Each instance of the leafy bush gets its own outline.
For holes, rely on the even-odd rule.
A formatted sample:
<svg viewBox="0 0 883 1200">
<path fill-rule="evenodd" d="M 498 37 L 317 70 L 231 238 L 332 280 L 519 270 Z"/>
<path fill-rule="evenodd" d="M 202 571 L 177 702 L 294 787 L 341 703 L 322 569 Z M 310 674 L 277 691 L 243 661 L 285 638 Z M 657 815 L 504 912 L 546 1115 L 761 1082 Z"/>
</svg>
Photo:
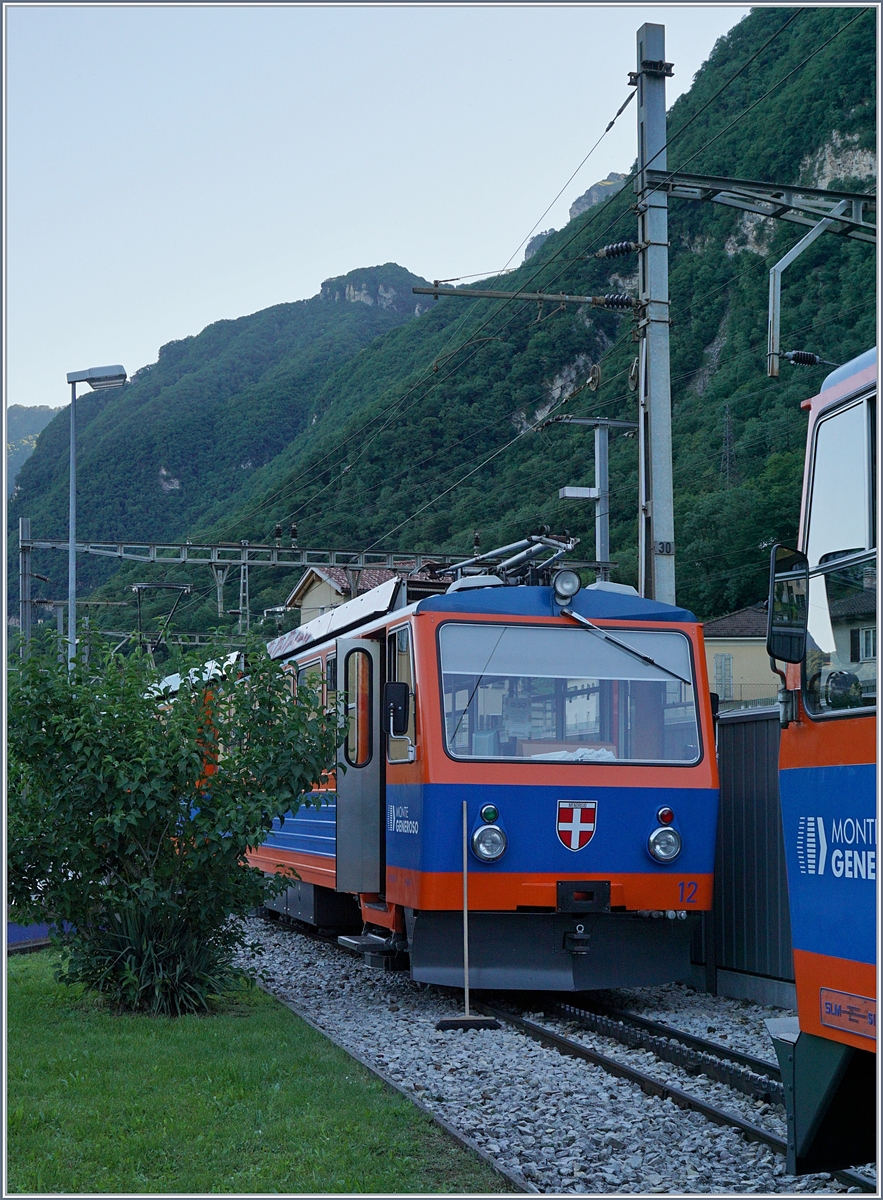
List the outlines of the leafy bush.
<svg viewBox="0 0 883 1200">
<path fill-rule="evenodd" d="M 234 681 L 204 667 L 182 668 L 180 689 L 173 699 L 159 690 L 152 667 L 141 656 L 122 658 L 106 651 L 89 670 L 78 662 L 70 675 L 47 641 L 9 671 L 9 896 L 19 920 L 52 921 L 62 931 L 57 936 L 67 954 L 63 978 L 101 992 L 121 1008 L 169 1014 L 200 1010 L 233 981 L 232 953 L 243 941 L 242 924 L 229 918 L 249 913 L 272 891 L 287 886 L 284 874 L 271 881 L 247 863 L 246 850 L 263 842 L 274 825 L 305 802 L 320 803 L 309 789 L 326 778 L 340 734 L 337 714 L 323 714 L 316 690 L 294 682 L 257 642 L 247 649 L 245 668 Z"/>
<path fill-rule="evenodd" d="M 145 1011 L 153 1015 L 177 1015 L 209 1008 L 209 999 L 230 990 L 238 980 L 238 972 L 231 966 L 222 942 L 197 940 L 186 920 L 149 910 L 130 908 L 116 914 L 109 924 L 80 930 L 80 937 L 70 943 L 66 970 L 58 977 L 68 983 L 79 983 L 104 996 L 117 1008 L 133 1011 Z"/>
</svg>

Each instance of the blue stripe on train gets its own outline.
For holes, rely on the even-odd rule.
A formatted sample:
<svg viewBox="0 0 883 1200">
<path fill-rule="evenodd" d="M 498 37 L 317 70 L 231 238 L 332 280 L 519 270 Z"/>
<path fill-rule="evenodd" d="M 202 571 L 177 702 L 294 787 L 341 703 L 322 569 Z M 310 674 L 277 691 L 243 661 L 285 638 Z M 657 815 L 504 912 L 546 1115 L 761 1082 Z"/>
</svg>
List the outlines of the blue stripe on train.
<svg viewBox="0 0 883 1200">
<path fill-rule="evenodd" d="M 876 960 L 876 877 L 877 873 L 876 768 L 871 764 L 786 769 L 780 772 L 780 792 L 794 949 L 874 964 Z"/>
<path fill-rule="evenodd" d="M 336 844 L 336 802 L 325 803 L 324 798 L 321 807 L 317 809 L 310 805 L 303 805 L 294 816 L 289 813 L 281 827 L 278 820 L 273 821 L 273 831 L 263 844 L 268 847 L 326 857 L 334 859 Z"/>
<path fill-rule="evenodd" d="M 651 870 L 704 873 L 713 872 L 718 801 L 716 789 L 597 787 L 430 784 L 387 787 L 387 864 L 422 871 L 460 871 L 462 863 L 462 802 L 466 800 L 470 833 L 484 804 L 493 803 L 499 810 L 499 823 L 509 838 L 509 848 L 497 864 L 482 864 L 473 858 L 469 868 L 474 871 L 537 872 L 591 872 L 642 873 Z M 577 851 L 568 850 L 557 837 L 558 800 L 595 800 L 597 804 L 595 831 L 588 845 Z M 656 813 L 664 805 L 675 811 L 675 825 L 683 839 L 683 852 L 670 867 L 656 863 L 646 850 L 647 837 L 658 824 Z"/>
</svg>

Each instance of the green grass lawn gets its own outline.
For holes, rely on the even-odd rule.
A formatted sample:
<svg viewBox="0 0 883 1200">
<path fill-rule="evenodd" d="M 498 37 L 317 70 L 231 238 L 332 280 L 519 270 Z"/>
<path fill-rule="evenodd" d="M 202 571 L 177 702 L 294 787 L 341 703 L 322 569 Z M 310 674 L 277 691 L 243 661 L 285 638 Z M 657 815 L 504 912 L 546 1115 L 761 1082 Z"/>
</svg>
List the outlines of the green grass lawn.
<svg viewBox="0 0 883 1200">
<path fill-rule="evenodd" d="M 502 1192 L 511 1188 L 480 1159 L 459 1146 L 419 1110 L 278 1003 L 257 989 L 246 990 L 215 1016 L 172 1019 L 116 1015 L 79 990 L 54 983 L 54 952 L 47 951 L 8 959 L 8 1185 L 10 1192 L 125 1193 Z"/>
</svg>

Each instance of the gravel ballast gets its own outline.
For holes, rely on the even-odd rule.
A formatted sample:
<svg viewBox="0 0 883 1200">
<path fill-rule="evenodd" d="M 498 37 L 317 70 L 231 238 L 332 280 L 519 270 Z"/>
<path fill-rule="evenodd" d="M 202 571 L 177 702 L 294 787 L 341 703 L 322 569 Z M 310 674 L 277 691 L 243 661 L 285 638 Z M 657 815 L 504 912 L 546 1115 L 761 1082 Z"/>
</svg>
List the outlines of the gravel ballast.
<svg viewBox="0 0 883 1200">
<path fill-rule="evenodd" d="M 286 926 L 252 919 L 248 931 L 259 952 L 243 952 L 239 962 L 266 987 L 469 1139 L 503 1167 L 545 1193 L 747 1193 L 844 1192 L 852 1190 L 826 1173 L 796 1178 L 785 1173 L 785 1159 L 764 1145 L 746 1141 L 737 1131 L 711 1124 L 705 1117 L 645 1094 L 632 1082 L 614 1078 L 593 1064 L 560 1055 L 512 1029 L 439 1032 L 434 1027 L 439 1018 L 462 1015 L 462 992 L 415 983 L 405 972 L 386 972 L 368 967 L 354 954 Z M 784 1011 L 695 992 L 683 985 L 603 992 L 608 1003 L 776 1062 L 763 1021 Z M 531 1018 L 783 1137 L 784 1110 L 755 1101 L 723 1086 L 595 1034 L 575 1029 L 570 1022 L 534 1014 Z"/>
</svg>

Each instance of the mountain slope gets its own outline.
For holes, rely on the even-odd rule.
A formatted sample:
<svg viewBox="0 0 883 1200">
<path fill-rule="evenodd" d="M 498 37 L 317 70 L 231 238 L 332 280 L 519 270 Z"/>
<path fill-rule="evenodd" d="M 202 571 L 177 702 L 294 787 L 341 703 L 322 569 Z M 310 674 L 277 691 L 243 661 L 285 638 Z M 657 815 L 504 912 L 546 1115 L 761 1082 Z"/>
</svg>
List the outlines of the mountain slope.
<svg viewBox="0 0 883 1200">
<path fill-rule="evenodd" d="M 605 382 L 597 395 L 584 390 L 568 410 L 634 419 L 634 398 L 625 384 L 635 351 L 629 318 L 595 312 L 537 312 L 537 305 L 450 299 L 388 341 L 365 350 L 351 376 L 320 393 L 324 409 L 317 425 L 267 470 L 264 498 L 256 491 L 247 511 L 227 513 L 205 532 L 261 538 L 272 520 L 298 517 L 302 544 L 397 548 L 469 548 L 473 528 L 481 527 L 485 547 L 510 540 L 541 519 L 576 531 L 591 554 L 593 507 L 557 501 L 560 484 L 592 482 L 590 438 L 574 427 L 527 435 L 503 449 L 524 425 L 585 379 L 590 362 L 602 360 Z M 816 390 L 828 368 L 785 368 L 777 381 L 765 377 L 768 270 L 805 232 L 797 226 L 748 218 L 731 209 L 672 200 L 670 210 L 674 451 L 680 599 L 706 617 L 735 608 L 764 595 L 767 542 L 796 536 L 805 431 L 799 400 Z M 875 143 L 874 30 L 871 14 L 831 9 L 803 10 L 705 112 L 701 107 L 794 14 L 757 9 L 718 44 L 690 90 L 670 111 L 669 166 L 699 172 L 871 190 Z M 874 247 L 829 236 L 821 238 L 783 275 L 783 348 L 811 348 L 840 363 L 874 342 Z M 489 286 L 586 292 L 635 290 L 634 259 L 598 261 L 590 257 L 601 244 L 634 236 L 631 187 L 600 209 L 591 209 L 548 238 L 527 265 Z M 637 477 L 635 440 L 617 437 L 611 450 L 613 556 L 625 581 L 635 581 Z M 433 370 L 433 361 L 446 337 L 458 351 Z M 496 451 L 499 455 L 470 477 L 466 473 Z"/>
<path fill-rule="evenodd" d="M 139 538 L 157 540 L 183 538 L 208 507 L 248 493 L 251 476 L 309 425 L 314 391 L 325 378 L 371 342 L 413 318 L 433 302 L 418 303 L 410 287 L 426 282 L 393 263 L 326 281 L 319 295 L 307 301 L 278 305 L 244 318 L 216 322 L 197 335 L 161 347 L 157 362 L 136 372 L 125 388 L 101 393 L 85 392 L 78 400 L 78 536 L 93 539 Z M 37 449 L 21 473 L 8 510 L 12 529 L 19 515 L 31 516 L 34 536 L 62 538 L 67 532 L 69 416 L 65 409 L 41 434 Z M 85 585 L 108 573 L 108 565 L 83 559 L 81 576 Z"/>
<path fill-rule="evenodd" d="M 60 409 L 47 406 L 29 406 L 13 404 L 7 407 L 7 438 L 6 469 L 7 497 L 11 494 L 14 488 L 17 475 L 23 464 L 33 452 L 39 435 L 49 422 L 56 416 Z"/>
<path fill-rule="evenodd" d="M 577 427 L 525 431 L 563 402 L 566 411 L 635 419 L 635 398 L 626 384 L 636 351 L 631 316 L 592 310 L 452 298 L 337 359 L 330 353 L 295 397 L 283 431 L 259 423 L 262 441 L 232 403 L 220 422 L 226 456 L 216 469 L 217 485 L 196 493 L 182 456 L 171 459 L 187 404 L 186 376 L 150 394 L 151 429 L 162 409 L 167 433 L 126 513 L 133 522 L 149 495 L 151 528 L 185 530 L 195 540 L 266 541 L 276 524 L 297 520 L 301 545 L 355 548 L 468 550 L 478 528 L 485 548 L 513 539 L 541 521 L 577 533 L 587 558 L 593 555 L 593 506 L 557 500 L 559 486 L 593 482 L 591 439 Z M 768 269 L 804 234 L 800 227 L 749 218 L 729 208 L 670 201 L 673 429 L 679 601 L 706 618 L 754 601 L 764 595 L 768 542 L 796 534 L 806 424 L 798 402 L 817 389 L 827 368 L 785 368 L 777 381 L 765 377 Z M 871 191 L 876 140 L 874 14 L 833 7 L 801 10 L 756 9 L 716 46 L 691 88 L 669 112 L 669 169 Z M 782 299 L 782 348 L 807 348 L 840 363 L 874 342 L 875 248 L 825 234 L 784 273 Z M 636 236 L 630 183 L 619 194 L 550 235 L 525 265 L 489 286 L 584 293 L 635 290 L 635 259 L 596 260 L 599 246 Z M 633 437 L 615 437 L 611 445 L 611 541 L 618 579 L 633 583 L 636 573 L 637 453 Z M 282 602 L 293 579 L 253 572 L 252 611 Z M 213 592 L 181 607 L 181 629 L 214 625 Z M 219 348 L 199 368 L 218 391 L 240 366 Z M 157 496 L 160 466 L 181 484 L 174 495 Z M 600 362 L 604 380 L 598 393 L 583 388 L 591 364 Z M 103 593 L 116 599 L 134 569 L 119 574 Z"/>
</svg>

